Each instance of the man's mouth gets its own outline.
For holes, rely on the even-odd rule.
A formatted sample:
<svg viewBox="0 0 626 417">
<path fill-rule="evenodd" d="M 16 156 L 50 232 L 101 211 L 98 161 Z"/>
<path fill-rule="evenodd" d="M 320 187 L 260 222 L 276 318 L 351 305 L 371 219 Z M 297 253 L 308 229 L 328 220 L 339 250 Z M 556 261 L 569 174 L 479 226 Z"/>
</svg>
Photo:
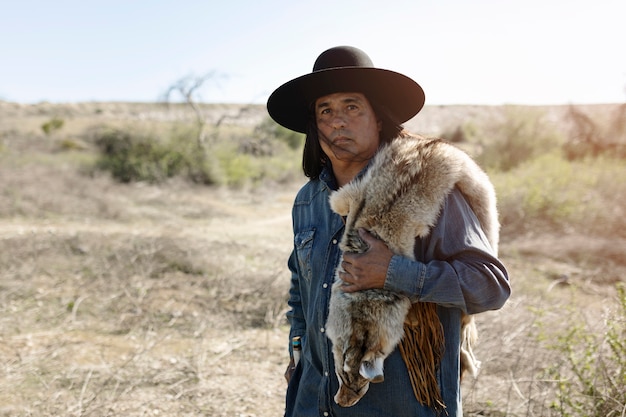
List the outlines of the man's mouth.
<svg viewBox="0 0 626 417">
<path fill-rule="evenodd" d="M 351 139 L 345 136 L 339 136 L 335 138 L 334 138 L 332 142 L 335 145 L 341 145 L 351 141 Z"/>
</svg>

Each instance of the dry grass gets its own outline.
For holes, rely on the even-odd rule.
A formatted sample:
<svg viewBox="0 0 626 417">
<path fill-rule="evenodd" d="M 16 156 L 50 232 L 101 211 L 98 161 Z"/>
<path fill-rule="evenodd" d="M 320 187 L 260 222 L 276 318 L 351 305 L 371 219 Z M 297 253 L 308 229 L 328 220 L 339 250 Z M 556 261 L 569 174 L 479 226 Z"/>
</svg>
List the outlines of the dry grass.
<svg viewBox="0 0 626 417">
<path fill-rule="evenodd" d="M 274 416 L 282 414 L 285 384 L 282 376 L 287 359 L 284 313 L 289 278 L 285 263 L 291 247 L 290 208 L 298 183 L 240 191 L 201 187 L 175 181 L 160 186 L 140 184 L 120 185 L 103 176 L 81 175 L 81 165 L 90 160 L 87 151 L 60 152 L 56 145 L 61 138 L 44 138 L 37 125 L 51 114 L 27 108 L 0 127 L 0 311 L 0 416 Z M 548 349 L 551 342 L 575 320 L 583 320 L 602 331 L 603 321 L 614 307 L 611 283 L 624 279 L 626 243 L 607 234 L 590 239 L 573 231 L 567 236 L 547 235 L 538 229 L 522 236 L 504 236 L 501 252 L 512 278 L 514 293 L 509 303 L 500 311 L 478 316 L 481 339 L 476 353 L 484 363 L 478 379 L 464 381 L 466 415 L 477 416 L 558 416 L 552 408 L 556 386 L 545 370 L 562 360 L 558 351 Z M 88 122 L 72 113 L 66 129 L 80 131 Z M 115 118 L 115 106 L 106 110 L 97 116 Z M 120 114 L 151 114 L 126 108 Z"/>
<path fill-rule="evenodd" d="M 283 324 L 287 280 L 284 263 L 289 251 L 289 211 L 289 194 L 237 193 L 174 183 L 161 187 L 139 185 L 121 186 L 104 177 L 90 178 L 62 166 L 40 163 L 36 161 L 17 165 L 7 162 L 0 171 L 3 181 L 0 229 L 0 380 L 0 415 L 12 416 L 161 415 L 255 415 L 259 399 L 266 402 L 265 412 L 280 415 L 285 332 Z M 249 386 L 250 370 L 256 370 L 258 386 Z M 266 211 L 257 211 L 261 202 Z"/>
</svg>

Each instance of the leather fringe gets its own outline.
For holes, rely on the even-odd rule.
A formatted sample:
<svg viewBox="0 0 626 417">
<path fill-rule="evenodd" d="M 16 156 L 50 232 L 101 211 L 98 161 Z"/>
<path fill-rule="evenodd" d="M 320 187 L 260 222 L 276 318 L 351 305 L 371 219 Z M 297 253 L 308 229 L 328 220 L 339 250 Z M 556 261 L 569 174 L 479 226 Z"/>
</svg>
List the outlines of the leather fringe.
<svg viewBox="0 0 626 417">
<path fill-rule="evenodd" d="M 434 409 L 439 413 L 445 409 L 438 383 L 436 373 L 442 359 L 444 348 L 444 338 L 443 329 L 438 317 L 436 304 L 419 302 L 413 304 L 405 320 L 404 329 L 404 336 L 399 345 L 400 352 L 407 367 L 411 383 L 415 397 L 421 404 Z"/>
</svg>

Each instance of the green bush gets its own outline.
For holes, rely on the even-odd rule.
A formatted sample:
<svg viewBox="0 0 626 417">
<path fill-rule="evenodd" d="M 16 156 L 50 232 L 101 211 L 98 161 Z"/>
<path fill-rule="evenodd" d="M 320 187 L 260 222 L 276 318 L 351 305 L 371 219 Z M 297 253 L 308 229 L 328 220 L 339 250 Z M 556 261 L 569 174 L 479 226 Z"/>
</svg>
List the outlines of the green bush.
<svg viewBox="0 0 626 417">
<path fill-rule="evenodd" d="M 277 140 L 280 142 L 284 143 L 291 149 L 300 149 L 304 143 L 304 134 L 292 131 L 278 124 L 269 117 L 267 117 L 258 125 L 254 128 L 253 136 L 262 140 Z"/>
<path fill-rule="evenodd" d="M 487 128 L 483 134 L 489 137 L 489 141 L 483 145 L 483 152 L 477 156 L 477 160 L 483 167 L 501 171 L 508 171 L 531 159 L 559 148 L 564 141 L 562 137 L 552 125 L 546 122 L 544 113 L 532 108 L 511 106 L 506 108 L 505 117 L 503 121 Z"/>
<path fill-rule="evenodd" d="M 60 150 L 66 151 L 83 150 L 85 149 L 85 144 L 77 140 L 69 138 L 65 138 L 59 142 L 59 146 Z"/>
<path fill-rule="evenodd" d="M 213 132 L 209 131 L 214 140 L 212 144 L 211 151 L 219 168 L 221 184 L 234 187 L 255 186 L 265 183 L 285 183 L 302 177 L 301 168 L 301 153 L 305 135 L 290 131 L 277 124 L 268 117 L 252 129 L 244 129 L 240 127 L 228 125 L 223 125 L 213 128 Z"/>
<path fill-rule="evenodd" d="M 246 185 L 257 185 L 266 181 L 282 183 L 290 181 L 301 176 L 300 155 L 299 150 L 293 150 L 286 147 L 277 147 L 281 151 L 266 155 L 256 155 L 239 152 L 236 141 L 228 143 L 223 143 L 216 147 L 215 154 L 221 170 L 223 183 L 229 186 L 240 187 Z"/>
<path fill-rule="evenodd" d="M 59 130 L 63 127 L 64 123 L 64 120 L 56 117 L 54 117 L 42 125 L 41 128 L 46 135 L 49 135 L 54 132 Z"/>
<path fill-rule="evenodd" d="M 197 145 L 195 135 L 191 132 L 176 132 L 166 140 L 158 135 L 111 128 L 103 128 L 94 134 L 94 142 L 100 152 L 100 156 L 97 162 L 97 168 L 110 172 L 116 179 L 122 182 L 143 181 L 157 183 L 176 176 L 183 176 L 196 183 L 211 184 L 216 182 L 215 169 L 207 153 Z"/>
<path fill-rule="evenodd" d="M 531 160 L 507 172 L 491 172 L 491 178 L 498 194 L 498 205 L 504 234 L 511 234 L 540 229 L 561 232 L 569 230 L 577 230 L 582 233 L 602 234 L 609 230 L 618 235 L 626 235 L 626 216 L 625 207 L 614 202 L 626 200 L 626 182 L 615 180 L 626 176 L 626 166 L 618 159 L 603 158 L 584 161 L 569 161 L 556 151 Z"/>
<path fill-rule="evenodd" d="M 251 129 L 232 128 L 221 126 L 219 131 L 208 131 L 212 141 L 204 145 L 197 144 L 197 135 L 193 129 L 176 126 L 167 132 L 159 134 L 120 128 L 100 127 L 88 135 L 99 151 L 96 167 L 111 173 L 114 178 L 122 182 L 145 181 L 153 183 L 159 183 L 173 177 L 182 177 L 199 184 L 233 186 L 256 185 L 265 181 L 278 182 L 287 182 L 300 175 L 300 149 L 295 150 L 274 138 L 266 140 L 273 142 L 267 145 L 271 152 L 257 153 L 241 152 L 242 144 L 251 142 Z"/>
<path fill-rule="evenodd" d="M 474 142 L 479 135 L 479 132 L 477 127 L 473 122 L 469 122 L 444 131 L 440 137 L 452 143 L 459 143 Z"/>
<path fill-rule="evenodd" d="M 606 331 L 600 336 L 595 329 L 590 329 L 583 324 L 575 325 L 565 334 L 559 337 L 558 343 L 551 348 L 559 352 L 564 361 L 547 370 L 549 374 L 557 383 L 557 398 L 550 407 L 562 417 L 586 416 L 593 417 L 623 416 L 626 409 L 626 286 L 622 284 L 617 287 L 619 304 L 616 314 L 608 316 Z"/>
</svg>

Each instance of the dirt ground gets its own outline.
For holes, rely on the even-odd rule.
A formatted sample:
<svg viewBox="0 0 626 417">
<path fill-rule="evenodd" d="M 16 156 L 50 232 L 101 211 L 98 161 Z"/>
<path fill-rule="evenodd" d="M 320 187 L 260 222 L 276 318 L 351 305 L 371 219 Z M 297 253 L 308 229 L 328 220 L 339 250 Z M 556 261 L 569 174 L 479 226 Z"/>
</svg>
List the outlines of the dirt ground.
<svg viewBox="0 0 626 417">
<path fill-rule="evenodd" d="M 283 415 L 288 329 L 284 319 L 289 278 L 285 265 L 292 243 L 290 216 L 291 203 L 302 181 L 247 190 L 230 190 L 196 186 L 174 181 L 161 186 L 141 184 L 121 185 L 104 176 L 91 177 L 77 173 L 73 165 L 60 163 L 45 149 L 25 159 L 23 152 L 0 159 L 0 416 L 171 416 L 266 417 Z M 512 277 L 514 295 L 503 309 L 476 317 L 481 339 L 475 353 L 484 364 L 478 378 L 463 382 L 466 416 L 550 416 L 556 384 L 545 371 L 564 362 L 559 352 L 548 349 L 546 341 L 568 328 L 574 316 L 600 329 L 614 308 L 612 283 L 624 279 L 626 243 L 620 239 L 546 235 L 539 232 L 523 236 L 502 236 L 501 256 Z"/>
<path fill-rule="evenodd" d="M 161 188 L 107 184 L 111 198 L 121 200 L 106 210 L 118 212 L 119 221 L 76 216 L 0 219 L 0 237 L 4 270 L 1 276 L 2 331 L 0 335 L 1 380 L 0 385 L 0 415 L 43 415 L 276 416 L 282 414 L 285 383 L 282 376 L 287 358 L 287 328 L 283 320 L 288 279 L 284 266 L 290 247 L 290 203 L 298 186 L 248 193 L 179 187 Z M 527 311 L 549 303 L 568 310 L 564 296 L 578 299 L 594 321 L 606 307 L 607 288 L 586 283 L 577 292 L 548 278 L 553 273 L 575 280 L 587 272 L 559 259 L 541 259 L 542 249 L 554 246 L 549 237 L 536 237 L 536 241 L 508 242 L 503 244 L 503 258 L 511 270 L 514 288 L 521 287 L 503 310 L 478 317 L 481 340 L 476 352 L 485 365 L 479 379 L 466 382 L 466 408 L 482 415 L 502 415 L 488 412 L 508 410 L 509 415 L 522 415 L 530 400 L 537 403 L 545 389 L 535 372 L 548 355 L 532 340 L 539 324 Z M 161 263 L 174 261 L 193 264 L 168 271 Z M 544 306 L 547 316 L 566 314 Z M 201 267 L 201 275 L 180 271 Z M 537 275 L 528 274 L 529 263 Z M 121 268 L 140 269 L 125 272 Z"/>
<path fill-rule="evenodd" d="M 80 180 L 72 184 L 48 184 L 57 191 L 66 191 L 65 198 L 51 197 L 41 185 L 20 187 L 33 217 L 0 218 L 0 247 L 3 270 L 0 276 L 0 307 L 2 311 L 0 341 L 0 415 L 144 415 L 273 416 L 281 414 L 287 331 L 282 320 L 284 295 L 287 283 L 284 267 L 290 244 L 289 199 L 293 198 L 293 189 L 258 195 L 180 186 L 166 187 L 119 186 L 102 179 L 102 193 L 74 188 L 92 186 Z M 69 209 L 61 199 L 72 205 L 72 197 L 98 200 L 101 212 L 111 213 L 112 219 L 100 219 L 89 203 L 79 203 Z M 254 281 L 257 270 L 264 276 Z M 273 299 L 255 300 L 266 295 Z"/>
</svg>

